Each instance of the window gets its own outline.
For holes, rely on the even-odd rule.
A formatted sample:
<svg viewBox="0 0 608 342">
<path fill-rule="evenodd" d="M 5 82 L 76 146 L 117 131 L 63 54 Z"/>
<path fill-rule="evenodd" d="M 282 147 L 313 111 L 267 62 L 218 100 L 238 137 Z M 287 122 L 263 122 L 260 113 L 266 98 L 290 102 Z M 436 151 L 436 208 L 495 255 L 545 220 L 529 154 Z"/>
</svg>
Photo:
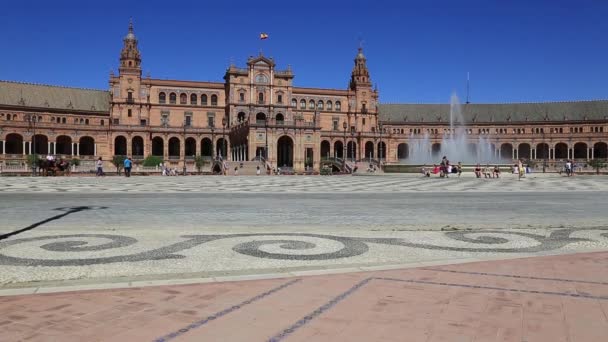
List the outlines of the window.
<svg viewBox="0 0 608 342">
<path fill-rule="evenodd" d="M 213 106 L 217 106 L 218 104 L 218 99 L 217 95 L 212 95 L 211 98 L 211 105 Z"/>
<path fill-rule="evenodd" d="M 326 104 L 327 110 L 332 110 L 332 103 L 331 101 L 327 101 Z"/>
<path fill-rule="evenodd" d="M 264 102 L 264 95 L 261 91 L 258 95 L 258 102 L 259 104 L 263 104 Z"/>
<path fill-rule="evenodd" d="M 105 123 L 103 119 L 101 120 L 100 121 L 100 125 L 103 126 L 105 125 Z"/>
<path fill-rule="evenodd" d="M 191 127 L 192 125 L 192 113 L 187 113 L 185 116 L 185 126 L 187 127 Z"/>
<path fill-rule="evenodd" d="M 62 123 L 65 124 L 66 124 L 67 121 L 65 117 L 63 118 L 62 119 Z"/>
<path fill-rule="evenodd" d="M 258 74 L 255 79 L 255 82 L 258 83 L 268 83 L 268 77 L 266 75 L 262 74 Z"/>
<path fill-rule="evenodd" d="M 361 112 L 363 113 L 367 113 L 366 103 L 364 101 L 362 104 Z"/>
<path fill-rule="evenodd" d="M 119 125 L 119 119 L 115 118 L 114 120 L 113 118 L 113 124 L 115 125 Z"/>
<path fill-rule="evenodd" d="M 295 98 L 291 100 L 291 106 L 295 108 L 296 106 L 297 108 L 297 101 Z"/>
<path fill-rule="evenodd" d="M 128 117 L 132 117 L 132 109 L 128 109 Z"/>
<path fill-rule="evenodd" d="M 240 92 L 239 95 L 239 100 L 240 102 L 244 102 L 245 100 L 245 94 L 244 92 Z"/>
<path fill-rule="evenodd" d="M 324 105 L 323 101 L 319 100 L 317 104 L 317 109 L 322 110 L 324 109 Z"/>
<path fill-rule="evenodd" d="M 159 103 L 164 104 L 166 103 L 166 94 L 164 92 L 160 92 L 162 93 L 159 93 Z"/>
<path fill-rule="evenodd" d="M 337 111 L 341 111 L 341 103 L 340 101 L 336 101 L 335 106 L 335 110 Z"/>
<path fill-rule="evenodd" d="M 215 127 L 214 120 L 214 116 L 208 115 L 208 127 Z"/>
<path fill-rule="evenodd" d="M 85 125 L 89 125 L 89 119 L 85 119 Z"/>
<path fill-rule="evenodd" d="M 315 102 L 314 100 L 310 100 L 309 103 L 309 109 L 315 109 Z"/>
<path fill-rule="evenodd" d="M 190 99 L 190 104 L 192 105 L 196 105 L 197 103 L 197 95 L 195 94 L 191 94 Z"/>
<path fill-rule="evenodd" d="M 306 109 L 306 102 L 303 98 L 300 102 L 300 109 Z"/>
<path fill-rule="evenodd" d="M 167 111 L 163 111 L 162 113 L 161 111 L 161 125 L 166 126 L 164 127 L 168 126 L 169 122 L 169 114 L 171 114 Z"/>
<path fill-rule="evenodd" d="M 140 126 L 146 126 L 147 123 L 145 119 L 141 119 L 140 122 Z"/>
<path fill-rule="evenodd" d="M 187 95 L 184 93 L 183 92 L 180 96 L 180 104 L 187 104 Z"/>
<path fill-rule="evenodd" d="M 206 94 L 203 94 L 201 97 L 201 105 L 205 105 L 205 107 L 208 103 L 208 98 Z"/>
<path fill-rule="evenodd" d="M 338 123 L 339 123 L 338 120 L 333 120 L 333 129 L 334 131 L 338 131 L 339 130 Z"/>
<path fill-rule="evenodd" d="M 174 93 L 170 93 L 170 104 L 176 104 L 176 94 Z"/>
<path fill-rule="evenodd" d="M 6 119 L 8 121 L 12 120 L 11 119 L 11 115 L 9 114 L 7 114 Z"/>
<path fill-rule="evenodd" d="M 282 113 L 278 113 L 276 116 L 276 122 L 279 126 L 280 125 L 284 124 L 284 117 Z"/>
<path fill-rule="evenodd" d="M 132 103 L 133 101 L 133 95 L 132 91 L 128 91 L 127 96 L 128 94 L 127 98 L 127 102 Z"/>
<path fill-rule="evenodd" d="M 362 118 L 362 125 L 365 125 L 366 123 L 366 119 L 364 118 Z"/>
<path fill-rule="evenodd" d="M 281 104 L 283 103 L 283 99 L 281 94 L 280 94 L 278 95 L 277 96 L 277 103 Z"/>
</svg>

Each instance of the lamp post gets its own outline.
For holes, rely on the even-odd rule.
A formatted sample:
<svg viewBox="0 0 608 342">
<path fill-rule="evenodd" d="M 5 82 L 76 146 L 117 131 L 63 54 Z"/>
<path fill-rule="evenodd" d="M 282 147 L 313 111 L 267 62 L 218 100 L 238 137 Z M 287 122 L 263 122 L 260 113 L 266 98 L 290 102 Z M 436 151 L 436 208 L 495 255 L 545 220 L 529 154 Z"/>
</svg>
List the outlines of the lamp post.
<svg viewBox="0 0 608 342">
<path fill-rule="evenodd" d="M 265 160 L 268 160 L 268 121 L 266 118 L 265 123 L 265 145 L 264 156 Z"/>
<path fill-rule="evenodd" d="M 187 122 L 186 118 L 184 118 L 183 131 L 184 148 L 184 152 L 183 169 L 183 175 L 185 176 L 187 171 L 186 162 L 186 132 Z"/>
<path fill-rule="evenodd" d="M 346 133 L 347 125 L 346 121 L 344 122 L 343 123 L 344 137 L 343 154 L 343 158 L 344 162 L 346 162 L 347 152 L 347 148 Z"/>
<path fill-rule="evenodd" d="M 354 127 L 351 127 L 351 162 L 353 162 L 354 163 L 356 161 L 355 154 L 354 134 L 355 135 Z"/>
<path fill-rule="evenodd" d="M 379 153 L 379 161 L 381 165 L 383 154 L 383 148 L 382 139 L 383 127 L 382 123 L 379 123 L 380 136 Z"/>
<path fill-rule="evenodd" d="M 215 129 L 214 126 L 211 126 L 211 131 L 212 137 L 211 142 L 212 140 L 211 149 L 211 153 L 212 161 L 214 161 L 216 156 L 215 157 L 214 150 L 215 141 L 214 138 L 214 133 Z"/>
<path fill-rule="evenodd" d="M 32 176 L 35 176 L 36 172 L 36 164 L 37 160 L 36 156 L 35 131 L 36 115 L 26 114 L 26 119 L 28 123 L 28 128 L 32 133 L 31 148 L 30 147 L 31 152 L 32 166 L 31 164 L 32 170 Z"/>
<path fill-rule="evenodd" d="M 226 154 L 226 150 L 227 144 L 225 140 L 225 130 L 227 122 L 225 116 L 222 120 L 222 128 L 223 126 L 222 133 L 222 146 L 220 154 L 221 157 L 224 158 L 224 154 Z"/>
</svg>

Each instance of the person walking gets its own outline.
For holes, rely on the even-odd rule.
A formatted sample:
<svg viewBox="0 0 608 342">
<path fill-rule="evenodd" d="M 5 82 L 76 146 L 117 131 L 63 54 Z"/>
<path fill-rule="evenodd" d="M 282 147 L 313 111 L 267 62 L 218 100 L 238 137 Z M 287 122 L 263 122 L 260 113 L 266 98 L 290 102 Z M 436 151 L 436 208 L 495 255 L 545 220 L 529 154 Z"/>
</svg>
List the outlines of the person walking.
<svg viewBox="0 0 608 342">
<path fill-rule="evenodd" d="M 128 177 L 130 177 L 131 172 L 132 164 L 131 158 L 126 158 L 124 161 L 125 176 Z"/>
<path fill-rule="evenodd" d="M 104 176 L 103 169 L 103 164 L 102 157 L 99 157 L 96 163 L 96 167 L 97 173 L 96 171 L 96 176 Z"/>
<path fill-rule="evenodd" d="M 258 164 L 256 171 L 256 175 L 259 176 L 261 173 L 260 167 Z"/>
</svg>

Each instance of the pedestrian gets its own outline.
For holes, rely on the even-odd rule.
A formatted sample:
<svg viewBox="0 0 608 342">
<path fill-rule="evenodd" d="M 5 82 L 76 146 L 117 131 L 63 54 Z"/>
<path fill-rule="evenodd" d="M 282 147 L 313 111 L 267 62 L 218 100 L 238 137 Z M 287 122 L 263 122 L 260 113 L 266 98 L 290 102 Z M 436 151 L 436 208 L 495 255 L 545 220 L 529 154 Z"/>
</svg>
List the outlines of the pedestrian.
<svg viewBox="0 0 608 342">
<path fill-rule="evenodd" d="M 132 161 L 131 158 L 126 158 L 124 161 L 125 176 L 128 177 L 130 177 L 132 165 Z"/>
<path fill-rule="evenodd" d="M 258 164 L 256 171 L 256 175 L 259 176 L 261 173 L 261 171 L 259 166 Z"/>
<path fill-rule="evenodd" d="M 238 166 L 235 166 L 234 171 L 234 175 L 237 176 L 238 176 Z"/>
<path fill-rule="evenodd" d="M 460 177 L 462 173 L 462 162 L 458 162 L 457 167 L 458 176 L 460 179 Z"/>
<path fill-rule="evenodd" d="M 96 163 L 96 167 L 97 173 L 96 171 L 96 176 L 104 176 L 103 169 L 103 164 L 102 157 L 99 157 Z"/>
</svg>

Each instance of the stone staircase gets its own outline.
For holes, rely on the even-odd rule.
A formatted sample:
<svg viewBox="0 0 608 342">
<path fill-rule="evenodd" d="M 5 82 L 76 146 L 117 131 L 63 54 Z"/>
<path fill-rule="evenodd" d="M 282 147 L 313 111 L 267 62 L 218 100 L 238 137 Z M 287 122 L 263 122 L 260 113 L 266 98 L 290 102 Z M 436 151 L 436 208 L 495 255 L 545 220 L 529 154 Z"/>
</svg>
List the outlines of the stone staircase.
<svg viewBox="0 0 608 342">
<path fill-rule="evenodd" d="M 236 161 L 225 162 L 228 166 L 227 171 L 227 175 L 235 175 L 235 167 L 238 167 L 238 176 L 245 175 L 256 175 L 258 165 L 261 171 L 261 175 L 266 175 L 266 169 L 265 165 L 263 161 L 244 161 L 240 162 Z M 242 163 L 242 168 L 241 166 Z"/>
</svg>

